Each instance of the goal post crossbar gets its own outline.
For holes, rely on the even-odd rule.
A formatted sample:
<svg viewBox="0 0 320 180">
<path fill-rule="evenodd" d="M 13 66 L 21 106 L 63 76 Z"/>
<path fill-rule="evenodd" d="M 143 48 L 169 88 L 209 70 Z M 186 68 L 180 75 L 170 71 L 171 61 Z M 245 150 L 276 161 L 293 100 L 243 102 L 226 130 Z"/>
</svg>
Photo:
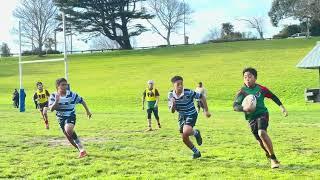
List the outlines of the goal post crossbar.
<svg viewBox="0 0 320 180">
<path fill-rule="evenodd" d="M 64 61 L 66 59 L 62 58 L 57 58 L 59 59 L 52 59 L 38 60 L 28 61 L 24 61 L 18 62 L 21 64 L 26 64 L 39 63 L 54 62 L 60 61 Z"/>
</svg>

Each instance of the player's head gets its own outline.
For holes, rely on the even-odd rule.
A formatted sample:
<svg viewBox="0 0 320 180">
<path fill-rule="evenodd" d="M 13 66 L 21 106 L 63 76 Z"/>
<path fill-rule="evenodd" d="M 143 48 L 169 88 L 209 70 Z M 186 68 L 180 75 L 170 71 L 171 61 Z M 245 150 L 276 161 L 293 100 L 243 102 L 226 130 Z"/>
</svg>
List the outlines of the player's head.
<svg viewBox="0 0 320 180">
<path fill-rule="evenodd" d="M 199 82 L 198 85 L 198 87 L 202 87 L 203 86 L 202 82 Z"/>
<path fill-rule="evenodd" d="M 148 83 L 148 88 L 151 89 L 154 87 L 154 81 L 152 80 L 148 80 L 147 85 Z"/>
<path fill-rule="evenodd" d="M 243 71 L 243 74 L 244 82 L 246 85 L 246 86 L 250 87 L 254 85 L 257 79 L 257 70 L 253 68 L 249 67 L 247 69 L 246 67 Z"/>
<path fill-rule="evenodd" d="M 43 90 L 43 86 L 42 82 L 37 82 L 36 85 L 38 89 L 39 90 Z"/>
<path fill-rule="evenodd" d="M 180 76 L 174 76 L 171 80 L 172 83 L 175 91 L 178 92 L 180 92 L 180 94 L 183 90 L 183 78 Z"/>
<path fill-rule="evenodd" d="M 66 92 L 65 91 L 67 90 L 68 86 L 67 80 L 64 78 L 60 78 L 56 80 L 56 87 L 58 91 Z"/>
</svg>

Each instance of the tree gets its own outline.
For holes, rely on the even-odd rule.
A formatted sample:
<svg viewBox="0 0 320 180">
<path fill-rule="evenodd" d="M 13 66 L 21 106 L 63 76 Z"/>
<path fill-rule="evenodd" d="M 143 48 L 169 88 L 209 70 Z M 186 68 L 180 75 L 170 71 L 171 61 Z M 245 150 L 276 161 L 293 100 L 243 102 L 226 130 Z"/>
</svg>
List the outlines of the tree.
<svg viewBox="0 0 320 180">
<path fill-rule="evenodd" d="M 138 10 L 137 4 L 146 0 L 74 0 L 70 1 L 64 0 L 55 0 L 56 5 L 64 12 L 67 14 L 67 21 L 71 22 L 77 31 L 81 33 L 90 33 L 89 38 L 95 37 L 101 34 L 107 37 L 111 40 L 115 41 L 120 45 L 122 49 L 132 49 L 130 41 L 130 37 L 137 36 L 148 30 L 141 24 L 132 22 L 135 20 L 144 19 L 149 19 L 153 17 L 139 9 Z"/>
<path fill-rule="evenodd" d="M 211 28 L 208 33 L 204 39 L 204 42 L 212 40 L 216 40 L 221 38 L 221 30 L 217 28 Z"/>
<path fill-rule="evenodd" d="M 55 40 L 53 38 L 50 38 L 46 39 L 45 43 L 44 41 L 45 47 L 46 49 L 50 51 L 52 51 L 52 46 L 55 45 Z"/>
<path fill-rule="evenodd" d="M 246 21 L 248 24 L 250 28 L 256 29 L 256 30 L 258 33 L 260 37 L 260 39 L 264 39 L 264 25 L 263 27 L 264 21 L 262 17 L 253 17 L 249 19 L 237 19 L 241 21 Z"/>
<path fill-rule="evenodd" d="M 318 20 L 312 20 L 310 23 L 310 34 L 313 36 L 320 36 L 320 21 Z M 302 22 L 299 27 L 300 27 L 301 31 L 301 32 L 305 32 L 307 31 L 306 28 L 306 22 Z"/>
<path fill-rule="evenodd" d="M 230 23 L 223 23 L 222 25 L 221 34 L 222 38 L 223 37 L 231 35 L 231 34 L 234 30 L 234 26 Z"/>
<path fill-rule="evenodd" d="M 43 45 L 45 41 L 53 32 L 56 26 L 56 22 L 55 17 L 58 12 L 57 8 L 51 0 L 22 0 L 20 5 L 14 10 L 14 16 L 20 20 L 21 24 L 22 35 L 33 47 L 34 41 L 37 45 L 36 49 L 38 50 L 38 54 L 41 55 Z"/>
<path fill-rule="evenodd" d="M 191 20 L 190 16 L 193 12 L 189 4 L 185 3 L 180 0 L 149 0 L 148 3 L 148 9 L 150 9 L 151 14 L 155 16 L 159 23 L 162 27 L 156 25 L 155 21 L 150 21 L 152 20 L 148 19 L 147 20 L 152 27 L 153 31 L 157 33 L 159 35 L 164 39 L 166 40 L 168 46 L 172 43 L 170 42 L 171 34 L 178 31 L 184 23 L 188 24 L 192 21 Z"/>
<path fill-rule="evenodd" d="M 10 50 L 10 48 L 9 48 L 7 43 L 2 43 L 1 50 L 1 57 L 9 57 L 11 55 Z"/>
<path fill-rule="evenodd" d="M 278 26 L 279 22 L 284 19 L 292 17 L 293 18 L 298 19 L 306 24 L 307 38 L 309 37 L 310 21 L 313 20 L 320 20 L 320 0 L 274 0 L 272 4 L 271 10 L 269 12 L 269 16 L 271 19 L 272 23 L 274 26 Z"/>
</svg>

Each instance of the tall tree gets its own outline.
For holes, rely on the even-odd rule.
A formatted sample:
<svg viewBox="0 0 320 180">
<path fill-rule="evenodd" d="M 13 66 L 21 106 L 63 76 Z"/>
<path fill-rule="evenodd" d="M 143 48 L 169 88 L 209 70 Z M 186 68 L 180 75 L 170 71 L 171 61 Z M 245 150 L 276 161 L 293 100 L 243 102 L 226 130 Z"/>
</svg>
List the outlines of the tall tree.
<svg viewBox="0 0 320 180">
<path fill-rule="evenodd" d="M 0 50 L 1 54 L 0 52 L 1 56 L 2 57 L 7 57 L 11 55 L 10 50 L 10 48 L 9 48 L 7 43 L 2 43 L 1 48 L 1 52 Z"/>
<path fill-rule="evenodd" d="M 171 39 L 171 34 L 175 32 L 176 33 L 182 26 L 185 22 L 187 24 L 191 22 L 191 18 L 190 16 L 193 12 L 189 4 L 186 3 L 180 0 L 149 0 L 148 3 L 148 8 L 153 16 L 157 17 L 153 20 L 146 19 L 152 27 L 153 31 L 157 33 L 159 35 L 164 39 L 166 40 L 168 46 L 171 44 L 170 37 Z M 156 25 L 158 24 L 162 25 L 160 26 Z"/>
<path fill-rule="evenodd" d="M 272 4 L 271 10 L 269 12 L 269 16 L 271 19 L 271 21 L 274 26 L 278 26 L 279 22 L 284 19 L 292 17 L 292 18 L 299 19 L 301 23 L 302 22 L 306 22 L 307 37 L 309 37 L 310 21 L 313 20 L 319 20 L 320 18 L 320 0 L 274 0 Z"/>
<path fill-rule="evenodd" d="M 132 49 L 132 46 L 130 42 L 130 37 L 137 36 L 148 30 L 141 24 L 132 22 L 135 20 L 142 19 L 148 19 L 152 18 L 152 16 L 143 11 L 137 6 L 141 3 L 146 0 L 54 0 L 57 6 L 63 11 L 67 14 L 68 19 L 76 29 L 79 33 L 89 33 L 91 37 L 98 36 L 102 34 L 110 39 L 115 41 L 124 49 Z"/>
<path fill-rule="evenodd" d="M 33 45 L 35 40 L 36 45 L 36 49 L 38 50 L 39 55 L 41 55 L 42 49 L 45 41 L 53 32 L 56 27 L 56 22 L 55 17 L 58 12 L 57 8 L 51 0 L 22 0 L 20 5 L 15 9 L 13 13 L 15 17 L 19 19 L 21 23 L 22 36 L 26 39 L 26 41 Z"/>
<path fill-rule="evenodd" d="M 263 27 L 264 21 L 262 17 L 251 17 L 253 18 L 245 19 L 238 19 L 238 20 L 247 22 L 249 27 L 255 29 L 258 33 L 260 37 L 260 39 L 264 39 L 264 25 Z"/>
</svg>

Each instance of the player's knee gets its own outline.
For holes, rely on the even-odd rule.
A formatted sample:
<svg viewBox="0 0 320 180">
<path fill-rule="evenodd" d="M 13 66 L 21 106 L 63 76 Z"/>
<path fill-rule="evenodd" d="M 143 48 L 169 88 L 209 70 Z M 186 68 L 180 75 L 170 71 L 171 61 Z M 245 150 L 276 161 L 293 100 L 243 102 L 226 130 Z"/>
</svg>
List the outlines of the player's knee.
<svg viewBox="0 0 320 180">
<path fill-rule="evenodd" d="M 258 134 L 260 138 L 262 138 L 266 137 L 267 133 L 265 130 L 258 130 Z"/>
</svg>

